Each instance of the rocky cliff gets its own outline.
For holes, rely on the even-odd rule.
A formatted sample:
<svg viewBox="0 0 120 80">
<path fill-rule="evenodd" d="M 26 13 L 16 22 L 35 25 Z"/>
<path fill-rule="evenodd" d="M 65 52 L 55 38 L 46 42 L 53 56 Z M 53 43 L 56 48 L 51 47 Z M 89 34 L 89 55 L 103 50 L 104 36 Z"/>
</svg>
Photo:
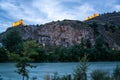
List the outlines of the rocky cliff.
<svg viewBox="0 0 120 80">
<path fill-rule="evenodd" d="M 110 47 L 112 47 L 116 49 L 120 49 L 120 18 L 120 14 L 119 12 L 117 13 L 111 13 L 100 15 L 100 16 L 90 20 L 83 22 L 75 20 L 66 20 L 53 22 L 47 23 L 43 25 L 28 25 L 24 27 L 20 25 L 20 26 L 13 28 L 12 27 L 7 29 L 8 30 L 1 34 L 1 39 L 3 39 L 6 35 L 6 33 L 14 29 L 15 29 L 19 30 L 22 34 L 22 36 L 23 40 L 27 40 L 32 39 L 37 40 L 41 45 L 58 46 L 63 46 L 68 47 L 72 45 L 81 43 L 81 40 L 87 40 L 89 39 L 93 46 L 95 44 L 95 40 L 97 36 L 96 35 L 94 32 L 94 22 L 97 26 L 96 30 L 100 33 L 99 34 L 103 36 L 104 40 L 108 43 Z M 92 24 L 92 28 L 91 26 Z"/>
<path fill-rule="evenodd" d="M 38 44 L 53 46 L 63 46 L 68 47 L 75 44 L 81 43 L 81 39 L 85 39 L 83 40 L 89 39 L 91 42 L 92 43 L 94 44 L 94 37 L 92 28 L 82 22 L 78 21 L 70 20 L 63 20 L 65 21 L 60 21 L 48 23 L 44 25 L 39 25 L 35 26 L 31 25 L 24 26 L 26 27 L 21 26 L 13 28 L 9 28 L 6 32 L 2 34 L 2 35 L 6 36 L 4 35 L 11 30 L 15 29 L 19 29 L 17 30 L 21 31 L 23 39 L 23 40 L 34 39 L 38 41 L 40 43 Z"/>
</svg>

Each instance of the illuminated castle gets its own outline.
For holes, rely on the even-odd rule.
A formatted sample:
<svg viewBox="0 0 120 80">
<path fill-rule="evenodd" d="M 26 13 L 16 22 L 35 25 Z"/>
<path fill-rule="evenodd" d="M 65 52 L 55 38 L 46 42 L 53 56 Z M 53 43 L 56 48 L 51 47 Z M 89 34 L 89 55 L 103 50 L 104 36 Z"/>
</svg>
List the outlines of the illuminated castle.
<svg viewBox="0 0 120 80">
<path fill-rule="evenodd" d="M 85 21 L 92 19 L 99 16 L 100 15 L 96 13 L 94 14 L 93 15 L 86 18 Z"/>
<path fill-rule="evenodd" d="M 25 26 L 24 21 L 22 19 L 18 21 L 13 23 L 12 25 L 13 27 L 17 27 L 17 26 L 21 25 Z"/>
</svg>

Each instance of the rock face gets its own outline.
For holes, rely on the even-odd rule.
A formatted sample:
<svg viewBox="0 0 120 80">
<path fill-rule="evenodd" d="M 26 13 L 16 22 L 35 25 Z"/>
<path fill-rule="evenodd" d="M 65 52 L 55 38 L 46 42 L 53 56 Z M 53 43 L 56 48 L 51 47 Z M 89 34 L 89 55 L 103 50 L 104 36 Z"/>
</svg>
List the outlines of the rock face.
<svg viewBox="0 0 120 80">
<path fill-rule="evenodd" d="M 28 25 L 24 27 L 23 26 L 19 26 L 14 28 L 8 28 L 7 31 L 6 31 L 0 35 L 0 39 L 3 39 L 6 35 L 6 33 L 10 31 L 15 29 L 19 30 L 22 34 L 23 41 L 24 40 L 26 40 L 33 39 L 38 41 L 40 45 L 57 46 L 63 46 L 67 47 L 72 46 L 72 45 L 81 43 L 81 40 L 90 40 L 90 41 L 94 46 L 97 35 L 96 37 L 94 31 L 94 25 L 93 27 L 89 26 L 94 23 L 96 23 L 98 27 L 96 29 L 99 33 L 99 34 L 103 36 L 103 38 L 110 47 L 120 50 L 120 17 L 120 12 L 117 13 L 111 13 L 105 14 L 90 20 L 83 22 L 75 20 L 66 20 L 53 22 L 47 23 L 43 25 L 35 25 L 37 26 L 32 25 Z M 107 28 L 106 26 L 107 24 Z"/>
<path fill-rule="evenodd" d="M 43 25 L 37 26 L 29 25 L 25 27 L 21 26 L 15 28 L 20 30 L 19 31 L 23 32 L 22 33 L 23 40 L 34 39 L 38 41 L 39 43 L 39 44 L 43 45 L 54 46 L 63 46 L 67 47 L 71 46 L 75 44 L 81 43 L 81 39 L 88 39 L 92 42 L 90 43 L 94 43 L 94 39 L 93 32 L 91 28 L 85 24 L 79 21 L 67 20 L 62 21 L 53 22 Z"/>
<path fill-rule="evenodd" d="M 74 21 L 65 21 L 63 22 L 68 24 L 66 24 L 64 24 L 64 25 L 58 22 L 52 24 L 48 24 L 41 28 L 38 28 L 37 31 L 38 35 L 38 39 L 37 39 L 41 45 L 42 42 L 42 44 L 51 45 L 59 46 L 63 46 L 67 47 L 72 45 L 75 44 L 81 43 L 81 39 L 83 38 L 86 39 L 90 39 L 90 41 L 93 41 L 93 36 L 92 29 L 89 27 L 85 25 L 85 26 L 86 27 L 82 28 L 84 26 L 78 26 L 81 27 L 81 28 L 82 29 L 78 28 L 79 29 L 73 28 L 76 22 L 75 20 L 74 22 L 71 26 L 69 23 L 71 23 Z M 79 22 L 77 23 L 81 25 L 81 23 Z"/>
</svg>

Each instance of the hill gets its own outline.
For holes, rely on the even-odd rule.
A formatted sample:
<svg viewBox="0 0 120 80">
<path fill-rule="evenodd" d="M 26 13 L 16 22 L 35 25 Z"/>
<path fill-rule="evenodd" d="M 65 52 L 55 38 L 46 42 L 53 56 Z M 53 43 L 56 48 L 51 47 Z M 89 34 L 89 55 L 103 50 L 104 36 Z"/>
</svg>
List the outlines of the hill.
<svg viewBox="0 0 120 80">
<path fill-rule="evenodd" d="M 85 23 L 90 25 L 90 26 L 94 27 L 94 24 L 96 26 L 97 24 L 97 29 L 99 33 L 103 36 L 104 40 L 109 44 L 109 46 L 120 50 L 120 40 L 119 42 L 120 38 L 120 12 L 114 12 L 112 13 L 107 13 L 100 15 L 100 16 L 90 20 L 86 21 L 85 22 Z"/>
<path fill-rule="evenodd" d="M 8 32 L 12 30 L 16 30 L 20 31 L 20 32 L 22 36 L 23 40 L 28 40 L 33 39 L 38 41 L 40 45 L 51 46 L 62 46 L 69 47 L 75 44 L 79 44 L 83 41 L 85 42 L 89 40 L 92 45 L 95 45 L 96 39 L 100 36 L 102 36 L 102 38 L 106 43 L 109 47 L 114 48 L 118 50 L 120 50 L 120 41 L 119 43 L 120 37 L 120 12 L 116 12 L 112 13 L 109 13 L 100 15 L 100 16 L 90 20 L 86 21 L 71 20 L 55 21 L 48 23 L 47 23 L 43 25 L 28 25 L 24 27 L 21 25 L 20 25 L 17 27 L 12 27 L 8 28 L 5 32 L 0 35 L 1 42 L 5 37 Z"/>
</svg>

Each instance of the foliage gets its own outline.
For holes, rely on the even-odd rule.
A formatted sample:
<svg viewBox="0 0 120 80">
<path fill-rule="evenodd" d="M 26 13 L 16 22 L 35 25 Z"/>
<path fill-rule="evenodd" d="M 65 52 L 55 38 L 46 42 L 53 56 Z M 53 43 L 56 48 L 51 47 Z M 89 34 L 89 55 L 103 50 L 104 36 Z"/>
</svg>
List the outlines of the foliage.
<svg viewBox="0 0 120 80">
<path fill-rule="evenodd" d="M 113 72 L 113 78 L 116 80 L 120 80 L 120 66 L 117 65 Z"/>
<path fill-rule="evenodd" d="M 37 49 L 39 47 L 38 43 L 34 40 L 30 40 L 32 41 L 28 41 L 24 42 L 23 46 L 24 48 L 23 52 L 23 56 L 32 57 L 30 56 L 37 55 L 38 54 Z"/>
<path fill-rule="evenodd" d="M 44 79 L 47 80 L 72 80 L 70 73 L 69 75 L 64 75 L 60 77 L 57 72 L 53 74 L 55 75 L 51 77 L 53 78 L 49 79 Z"/>
<path fill-rule="evenodd" d="M 8 52 L 4 47 L 0 46 L 0 62 L 3 62 L 8 61 L 8 55 L 7 57 Z"/>
<path fill-rule="evenodd" d="M 9 53 L 8 56 L 9 60 L 14 61 L 19 61 L 20 57 L 21 58 L 19 54 L 11 53 Z"/>
<path fill-rule="evenodd" d="M 72 77 L 69 73 L 69 75 L 65 75 L 59 76 L 57 72 L 51 77 L 50 76 L 48 73 L 45 77 L 45 80 L 120 80 L 120 67 L 117 65 L 113 72 L 113 74 L 109 74 L 109 72 L 102 70 L 100 70 L 98 69 L 91 72 L 89 79 L 83 77 L 85 76 L 82 74 L 81 75 L 82 71 L 80 67 L 77 67 L 76 70 L 78 70 L 77 73 L 77 75 L 72 74 L 74 75 Z M 87 56 L 83 57 L 82 61 L 84 62 L 84 60 L 86 65 L 86 62 L 89 67 L 89 64 L 85 61 L 87 61 L 89 60 L 85 57 Z M 86 74 L 86 69 L 85 72 Z M 84 64 L 83 62 L 82 64 Z M 83 68 L 85 68 L 84 66 Z M 75 72 L 76 74 L 76 71 Z M 87 75 L 86 76 L 87 78 Z"/>
<path fill-rule="evenodd" d="M 31 58 L 33 58 L 35 62 L 45 62 L 46 61 L 47 63 L 47 57 L 48 57 L 46 53 L 45 54 L 45 49 L 40 46 L 36 49 L 36 52 L 39 54 L 35 55 L 32 55 Z"/>
<path fill-rule="evenodd" d="M 110 78 L 108 72 L 107 72 L 100 70 L 94 70 L 91 74 L 91 76 L 92 80 L 110 80 Z"/>
<path fill-rule="evenodd" d="M 91 75 L 91 79 L 94 80 L 120 80 L 120 67 L 117 65 L 113 72 L 113 74 L 111 76 L 108 72 L 101 70 L 96 70 L 92 71 Z"/>
<path fill-rule="evenodd" d="M 73 75 L 74 75 L 74 80 L 87 80 L 87 72 L 86 74 L 87 70 L 88 66 L 89 66 L 88 61 L 88 57 L 87 59 L 88 55 L 83 55 L 85 56 L 81 58 L 80 63 L 77 67 Z"/>
<path fill-rule="evenodd" d="M 95 22 L 93 22 L 93 23 L 89 25 L 92 29 L 93 27 L 94 33 L 95 36 L 99 36 L 100 32 L 99 34 L 98 28 L 98 24 Z"/>
<path fill-rule="evenodd" d="M 79 58 L 82 58 L 86 52 L 88 55 L 89 61 L 120 61 L 120 51 L 114 50 L 111 48 L 109 46 L 105 41 L 102 35 L 97 35 L 95 40 L 95 44 L 93 45 L 89 39 L 81 39 L 81 44 L 76 44 L 70 47 L 50 46 L 43 47 L 38 44 L 35 40 L 29 41 L 24 41 L 23 43 L 22 38 L 20 32 L 16 30 L 12 30 L 14 31 L 11 31 L 7 34 L 5 39 L 3 40 L 3 44 L 4 48 L 1 47 L 0 50 L 0 60 L 1 62 L 8 61 L 6 56 L 7 54 L 12 56 L 16 56 L 18 57 L 19 56 L 27 56 L 34 60 L 36 62 L 74 62 L 79 61 Z M 95 23 L 94 22 L 91 26 L 92 28 L 93 24 L 97 29 L 97 24 Z M 15 54 L 20 54 L 18 55 L 18 56 L 17 55 Z M 16 59 L 12 59 L 15 60 L 17 60 Z M 11 53 L 16 53 L 14 54 Z M 14 35 L 15 34 L 17 35 Z"/>
<path fill-rule="evenodd" d="M 28 72 L 27 67 L 31 67 L 29 68 L 35 67 L 29 63 L 27 63 L 33 60 L 31 57 L 33 55 L 37 55 L 36 47 L 37 49 L 38 47 L 38 46 L 37 42 L 33 40 L 34 41 L 30 41 L 24 42 L 23 47 L 24 45 L 24 49 L 21 55 L 13 53 L 11 53 L 8 55 L 10 59 L 11 59 L 17 62 L 16 64 L 17 70 L 16 72 L 21 75 L 22 75 L 23 79 L 21 80 L 24 80 L 25 76 L 27 80 L 29 79 L 29 75 Z"/>
<path fill-rule="evenodd" d="M 60 78 L 57 72 L 56 71 L 52 77 L 52 80 L 59 80 Z"/>
<path fill-rule="evenodd" d="M 2 40 L 2 42 L 6 49 L 11 53 L 21 53 L 22 49 L 23 49 L 22 42 L 23 42 L 22 39 L 21 33 L 17 30 L 13 30 L 9 31 L 6 35 L 6 38 Z"/>
</svg>

